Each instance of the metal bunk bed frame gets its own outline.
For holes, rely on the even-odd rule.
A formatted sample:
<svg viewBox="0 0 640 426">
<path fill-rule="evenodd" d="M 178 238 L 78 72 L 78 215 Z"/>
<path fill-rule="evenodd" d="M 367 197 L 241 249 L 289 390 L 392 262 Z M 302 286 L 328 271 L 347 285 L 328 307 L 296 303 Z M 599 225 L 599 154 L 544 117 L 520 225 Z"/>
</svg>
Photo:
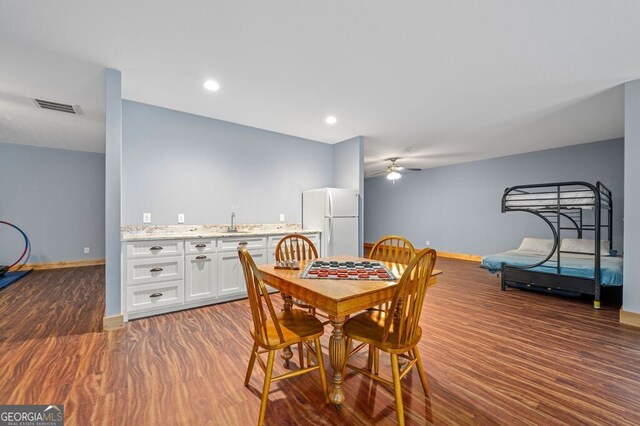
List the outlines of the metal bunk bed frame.
<svg viewBox="0 0 640 426">
<path fill-rule="evenodd" d="M 599 309 L 601 305 L 601 239 L 603 228 L 606 228 L 610 249 L 612 248 L 613 204 L 611 191 L 599 181 L 594 185 L 587 182 L 572 181 L 540 184 L 519 185 L 505 189 L 502 199 L 502 213 L 518 211 L 530 213 L 540 217 L 551 229 L 554 240 L 553 248 L 543 261 L 527 266 L 518 266 L 502 263 L 501 272 L 501 287 L 503 291 L 508 287 L 529 288 L 550 292 L 564 294 L 568 292 L 594 295 L 594 308 Z M 561 275 L 561 253 L 559 249 L 561 238 L 561 231 L 576 231 L 578 239 L 582 239 L 585 231 L 594 231 L 594 279 Z M 557 263 L 555 273 L 532 271 L 531 269 L 543 264 L 553 257 L 555 252 Z M 583 210 L 592 207 L 594 212 L 594 224 L 585 224 Z M 577 196 L 561 196 L 565 193 L 585 191 L 590 190 L 593 194 Z M 517 202 L 510 207 L 508 195 L 518 195 Z M 550 203 L 544 206 L 540 206 L 541 196 Z M 606 220 L 602 221 L 603 209 L 606 215 Z"/>
</svg>

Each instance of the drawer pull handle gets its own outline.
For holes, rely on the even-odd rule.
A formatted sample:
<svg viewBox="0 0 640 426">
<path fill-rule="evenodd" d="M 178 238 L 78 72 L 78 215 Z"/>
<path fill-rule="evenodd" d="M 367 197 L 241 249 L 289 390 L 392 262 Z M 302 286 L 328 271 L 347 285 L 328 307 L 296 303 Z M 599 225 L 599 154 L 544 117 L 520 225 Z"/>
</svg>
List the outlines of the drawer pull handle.
<svg viewBox="0 0 640 426">
<path fill-rule="evenodd" d="M 150 248 L 150 251 L 162 250 L 164 248 L 160 246 L 154 246 Z"/>
<path fill-rule="evenodd" d="M 155 298 L 163 296 L 163 293 L 154 293 L 149 296 L 151 298 Z"/>
<path fill-rule="evenodd" d="M 246 241 L 242 241 L 238 244 L 241 245 L 248 245 L 248 242 Z"/>
<path fill-rule="evenodd" d="M 205 259 L 208 257 L 204 255 L 199 255 L 201 256 L 198 256 L 194 259 L 199 260 Z"/>
<path fill-rule="evenodd" d="M 163 268 L 158 267 L 150 269 L 150 272 L 162 272 L 163 270 Z"/>
<path fill-rule="evenodd" d="M 206 248 L 206 244 L 200 243 L 194 246 L 197 248 Z"/>
</svg>

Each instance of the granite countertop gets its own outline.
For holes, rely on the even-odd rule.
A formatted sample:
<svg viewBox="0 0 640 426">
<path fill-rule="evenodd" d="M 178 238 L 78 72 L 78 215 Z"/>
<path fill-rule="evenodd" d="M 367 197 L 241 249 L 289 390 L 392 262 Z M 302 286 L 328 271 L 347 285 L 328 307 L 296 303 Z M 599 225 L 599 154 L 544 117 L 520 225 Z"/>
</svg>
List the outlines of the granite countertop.
<svg viewBox="0 0 640 426">
<path fill-rule="evenodd" d="M 237 237 L 250 236 L 263 236 L 292 233 L 299 233 L 304 234 L 321 232 L 318 230 L 311 230 L 307 229 L 303 230 L 301 224 L 238 224 L 236 227 L 239 232 L 227 232 L 228 225 L 204 224 L 206 225 L 151 225 L 123 226 L 121 229 L 121 241 L 151 240 L 174 239 L 211 238 Z"/>
</svg>

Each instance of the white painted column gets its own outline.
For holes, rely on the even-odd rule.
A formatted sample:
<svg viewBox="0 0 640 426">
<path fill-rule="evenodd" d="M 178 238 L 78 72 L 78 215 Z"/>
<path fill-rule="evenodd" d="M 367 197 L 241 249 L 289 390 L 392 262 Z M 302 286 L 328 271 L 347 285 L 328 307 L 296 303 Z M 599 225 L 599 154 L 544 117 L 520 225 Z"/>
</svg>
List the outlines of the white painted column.
<svg viewBox="0 0 640 426">
<path fill-rule="evenodd" d="M 632 324 L 640 326 L 640 79 L 625 84 L 625 152 L 624 189 L 624 284 L 623 295 L 623 307 L 621 313 L 621 322 Z"/>
<path fill-rule="evenodd" d="M 121 180 L 122 158 L 122 109 L 121 86 L 121 72 L 113 69 L 106 69 L 105 73 L 106 111 L 105 123 L 106 127 L 105 134 L 105 259 L 106 284 L 105 289 L 105 317 L 121 315 L 121 246 L 120 239 L 121 217 Z"/>
</svg>

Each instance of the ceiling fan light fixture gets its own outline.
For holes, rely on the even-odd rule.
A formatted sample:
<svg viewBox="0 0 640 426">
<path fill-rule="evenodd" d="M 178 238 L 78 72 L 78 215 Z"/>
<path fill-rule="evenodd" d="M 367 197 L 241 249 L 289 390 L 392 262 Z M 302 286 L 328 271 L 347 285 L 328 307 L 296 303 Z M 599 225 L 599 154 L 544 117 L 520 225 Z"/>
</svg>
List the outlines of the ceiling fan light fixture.
<svg viewBox="0 0 640 426">
<path fill-rule="evenodd" d="M 402 176 L 400 173 L 394 170 L 394 171 L 389 172 L 386 177 L 388 180 L 395 181 L 401 178 Z"/>
</svg>

